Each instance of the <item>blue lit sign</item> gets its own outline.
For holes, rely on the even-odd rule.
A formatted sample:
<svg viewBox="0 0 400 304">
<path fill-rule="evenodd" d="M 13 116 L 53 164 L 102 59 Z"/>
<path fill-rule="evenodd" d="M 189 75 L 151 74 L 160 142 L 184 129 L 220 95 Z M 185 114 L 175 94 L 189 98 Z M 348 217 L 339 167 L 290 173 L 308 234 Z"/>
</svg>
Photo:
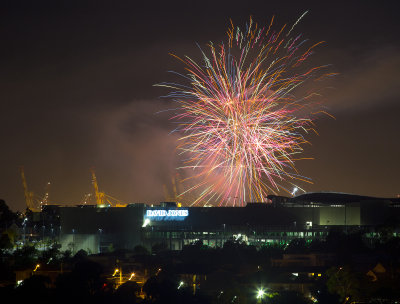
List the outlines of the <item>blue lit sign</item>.
<svg viewBox="0 0 400 304">
<path fill-rule="evenodd" d="M 172 209 L 168 210 L 162 209 L 155 209 L 151 210 L 146 210 L 146 213 L 145 217 L 150 220 L 155 221 L 181 221 L 185 219 L 189 214 L 189 210 L 185 209 Z"/>
</svg>

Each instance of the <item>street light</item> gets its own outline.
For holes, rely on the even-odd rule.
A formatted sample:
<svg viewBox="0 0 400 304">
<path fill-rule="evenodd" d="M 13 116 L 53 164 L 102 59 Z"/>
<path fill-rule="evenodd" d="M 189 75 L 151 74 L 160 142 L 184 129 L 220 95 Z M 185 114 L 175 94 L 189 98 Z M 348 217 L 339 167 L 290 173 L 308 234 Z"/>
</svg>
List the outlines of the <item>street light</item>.
<svg viewBox="0 0 400 304">
<path fill-rule="evenodd" d="M 37 264 L 34 269 L 33 272 L 36 272 L 37 270 L 40 266 L 40 264 Z"/>
<path fill-rule="evenodd" d="M 23 226 L 23 244 L 25 247 L 26 237 L 26 224 L 28 223 L 26 223 L 28 219 L 29 218 L 25 217 L 22 224 Z"/>
<path fill-rule="evenodd" d="M 266 294 L 265 289 L 262 287 L 261 287 L 257 290 L 257 294 L 256 298 L 257 298 L 259 303 L 262 303 L 263 299 Z"/>
<path fill-rule="evenodd" d="M 114 277 L 118 272 L 119 274 L 119 286 L 122 285 L 122 268 L 116 268 L 112 276 Z"/>
<path fill-rule="evenodd" d="M 101 253 L 101 235 L 103 230 L 100 228 L 98 230 L 99 234 L 98 247 L 98 253 Z"/>
</svg>

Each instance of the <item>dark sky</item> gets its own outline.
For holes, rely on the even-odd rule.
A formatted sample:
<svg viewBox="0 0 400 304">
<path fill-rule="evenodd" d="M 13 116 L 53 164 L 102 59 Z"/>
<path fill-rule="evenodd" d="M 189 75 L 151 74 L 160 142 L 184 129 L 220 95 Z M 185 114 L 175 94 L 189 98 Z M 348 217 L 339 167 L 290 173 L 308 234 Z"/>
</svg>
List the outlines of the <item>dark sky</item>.
<svg viewBox="0 0 400 304">
<path fill-rule="evenodd" d="M 324 88 L 324 102 L 336 119 L 323 117 L 316 121 L 319 136 L 312 135 L 307 139 L 313 144 L 305 147 L 304 156 L 316 159 L 298 162 L 297 167 L 302 174 L 311 178 L 315 184 L 305 186 L 306 191 L 336 191 L 383 197 L 393 197 L 400 193 L 400 122 L 400 46 L 399 42 L 400 26 L 399 9 L 394 1 L 265 1 L 149 1 L 140 4 L 135 1 L 56 1 L 25 4 L 16 1 L 1 5 L 0 14 L 0 98 L 1 102 L 0 155 L 0 195 L 14 211 L 26 208 L 18 166 L 24 165 L 29 188 L 38 195 L 43 195 L 46 182 L 51 181 L 50 200 L 57 203 L 79 203 L 86 193 L 92 192 L 90 168 L 95 166 L 100 188 L 106 193 L 126 202 L 156 202 L 164 200 L 163 185 L 168 184 L 177 164 L 175 135 L 168 135 L 173 127 L 167 114 L 155 114 L 172 106 L 170 102 L 160 97 L 165 91 L 152 85 L 172 79 L 169 70 L 182 71 L 183 67 L 167 53 L 200 58 L 196 43 L 203 46 L 209 41 L 220 42 L 224 40 L 230 17 L 237 25 L 244 25 L 251 14 L 259 24 L 267 24 L 275 14 L 276 25 L 291 24 L 305 11 L 310 10 L 296 29 L 312 41 L 327 41 L 309 62 L 331 64 L 331 70 L 340 74 Z"/>
</svg>

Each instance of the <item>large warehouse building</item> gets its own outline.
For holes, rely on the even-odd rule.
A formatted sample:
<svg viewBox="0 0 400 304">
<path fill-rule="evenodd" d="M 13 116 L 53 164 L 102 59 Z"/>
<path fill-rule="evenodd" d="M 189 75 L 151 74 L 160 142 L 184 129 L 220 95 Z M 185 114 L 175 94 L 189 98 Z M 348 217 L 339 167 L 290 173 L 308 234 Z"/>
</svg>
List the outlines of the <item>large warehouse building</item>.
<svg viewBox="0 0 400 304">
<path fill-rule="evenodd" d="M 42 211 L 43 231 L 43 236 L 49 235 L 50 227 L 59 227 L 58 238 L 64 250 L 69 249 L 74 252 L 83 249 L 93 253 L 104 252 L 114 249 L 132 249 L 137 245 L 143 245 L 149 248 L 156 244 L 163 244 L 173 250 L 179 250 L 186 244 L 199 240 L 210 246 L 222 246 L 228 239 L 239 239 L 250 244 L 261 245 L 268 243 L 282 242 L 286 243 L 295 238 L 324 238 L 333 227 L 347 231 L 364 231 L 369 238 L 377 237 L 377 228 L 386 223 L 400 220 L 400 198 L 389 199 L 377 198 L 337 193 L 309 193 L 292 198 L 273 196 L 268 197 L 268 203 L 249 203 L 244 207 L 179 207 L 174 203 L 160 203 L 159 205 L 131 204 L 124 207 L 111 207 L 99 208 L 95 206 L 77 206 L 73 207 L 49 206 Z"/>
</svg>

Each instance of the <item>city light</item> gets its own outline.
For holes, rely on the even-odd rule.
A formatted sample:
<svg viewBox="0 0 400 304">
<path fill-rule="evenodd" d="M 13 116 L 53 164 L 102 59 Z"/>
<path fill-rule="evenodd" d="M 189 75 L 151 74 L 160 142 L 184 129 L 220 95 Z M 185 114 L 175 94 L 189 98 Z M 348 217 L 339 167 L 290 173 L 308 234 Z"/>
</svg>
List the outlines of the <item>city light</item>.
<svg viewBox="0 0 400 304">
<path fill-rule="evenodd" d="M 257 290 L 257 299 L 262 299 L 265 295 L 265 290 L 262 288 L 261 288 Z"/>
</svg>

